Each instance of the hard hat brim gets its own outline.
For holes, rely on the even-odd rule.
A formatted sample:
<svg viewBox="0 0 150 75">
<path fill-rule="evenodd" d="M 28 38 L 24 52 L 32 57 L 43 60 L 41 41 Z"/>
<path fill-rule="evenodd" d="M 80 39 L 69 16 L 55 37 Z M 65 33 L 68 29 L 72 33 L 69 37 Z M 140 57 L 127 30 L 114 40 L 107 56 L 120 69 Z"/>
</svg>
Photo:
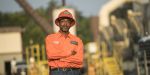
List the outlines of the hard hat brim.
<svg viewBox="0 0 150 75">
<path fill-rule="evenodd" d="M 62 18 L 66 18 L 71 20 L 71 26 L 75 25 L 75 20 L 73 18 L 67 17 L 59 17 L 55 20 L 55 24 L 58 26 L 59 26 L 59 22 Z"/>
</svg>

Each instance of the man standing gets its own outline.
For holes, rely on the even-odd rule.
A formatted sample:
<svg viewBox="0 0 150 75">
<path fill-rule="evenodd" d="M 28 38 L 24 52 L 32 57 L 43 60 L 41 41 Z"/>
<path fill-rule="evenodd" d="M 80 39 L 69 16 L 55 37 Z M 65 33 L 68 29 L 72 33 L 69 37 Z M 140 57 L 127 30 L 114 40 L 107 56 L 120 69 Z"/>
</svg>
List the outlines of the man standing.
<svg viewBox="0 0 150 75">
<path fill-rule="evenodd" d="M 17 69 L 16 62 L 17 64 L 16 59 L 15 56 L 11 62 L 11 75 L 17 75 Z"/>
<path fill-rule="evenodd" d="M 46 39 L 46 49 L 48 61 L 48 64 L 50 68 L 50 75 L 81 75 L 80 70 L 83 66 L 83 44 L 81 39 L 76 36 L 72 35 L 69 31 L 70 27 L 72 27 L 75 23 L 75 21 L 72 15 L 68 10 L 65 10 L 61 12 L 58 17 L 55 21 L 55 23 L 60 29 L 58 33 L 52 34 L 47 36 Z"/>
</svg>

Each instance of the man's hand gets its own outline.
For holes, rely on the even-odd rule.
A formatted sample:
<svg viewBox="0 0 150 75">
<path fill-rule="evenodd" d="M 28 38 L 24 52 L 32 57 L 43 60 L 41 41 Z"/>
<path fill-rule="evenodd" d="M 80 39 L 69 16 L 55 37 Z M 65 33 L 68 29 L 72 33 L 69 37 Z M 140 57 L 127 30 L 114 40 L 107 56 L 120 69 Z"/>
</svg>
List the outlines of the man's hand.
<svg viewBox="0 0 150 75">
<path fill-rule="evenodd" d="M 75 55 L 76 53 L 75 49 L 74 51 L 73 49 L 71 52 L 71 55 Z"/>
<path fill-rule="evenodd" d="M 74 50 L 71 51 L 71 56 L 76 54 L 77 52 Z M 61 61 L 67 61 L 67 59 L 66 58 L 68 57 L 64 58 L 58 59 Z"/>
</svg>

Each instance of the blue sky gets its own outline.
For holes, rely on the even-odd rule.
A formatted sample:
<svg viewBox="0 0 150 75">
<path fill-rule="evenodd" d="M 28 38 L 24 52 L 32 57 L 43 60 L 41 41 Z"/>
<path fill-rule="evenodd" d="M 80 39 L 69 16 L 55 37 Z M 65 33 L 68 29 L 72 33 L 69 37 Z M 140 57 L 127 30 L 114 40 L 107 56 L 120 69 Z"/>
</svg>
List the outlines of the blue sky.
<svg viewBox="0 0 150 75">
<path fill-rule="evenodd" d="M 103 5 L 110 0 L 66 0 L 66 5 L 70 5 L 75 7 L 80 11 L 81 11 L 84 16 L 89 16 L 93 15 L 93 16 L 97 15 L 99 11 L 102 6 Z M 0 11 L 3 12 L 14 12 L 24 10 L 14 1 L 16 0 L 0 0 Z M 32 8 L 37 8 L 42 7 L 46 8 L 48 5 L 49 1 L 52 1 L 50 0 L 27 0 L 31 5 L 32 6 L 34 7 Z M 58 4 L 61 4 L 61 0 L 57 0 Z"/>
</svg>

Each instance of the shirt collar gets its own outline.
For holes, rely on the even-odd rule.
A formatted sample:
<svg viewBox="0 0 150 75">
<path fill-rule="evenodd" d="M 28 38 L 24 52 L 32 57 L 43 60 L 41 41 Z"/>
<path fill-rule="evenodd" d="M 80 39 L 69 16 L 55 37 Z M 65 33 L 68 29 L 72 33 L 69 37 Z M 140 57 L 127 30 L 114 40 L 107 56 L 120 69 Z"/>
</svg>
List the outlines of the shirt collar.
<svg viewBox="0 0 150 75">
<path fill-rule="evenodd" d="M 71 38 L 71 34 L 69 33 L 66 35 L 65 35 L 60 32 L 56 33 L 58 34 L 58 37 L 62 37 Z"/>
</svg>

